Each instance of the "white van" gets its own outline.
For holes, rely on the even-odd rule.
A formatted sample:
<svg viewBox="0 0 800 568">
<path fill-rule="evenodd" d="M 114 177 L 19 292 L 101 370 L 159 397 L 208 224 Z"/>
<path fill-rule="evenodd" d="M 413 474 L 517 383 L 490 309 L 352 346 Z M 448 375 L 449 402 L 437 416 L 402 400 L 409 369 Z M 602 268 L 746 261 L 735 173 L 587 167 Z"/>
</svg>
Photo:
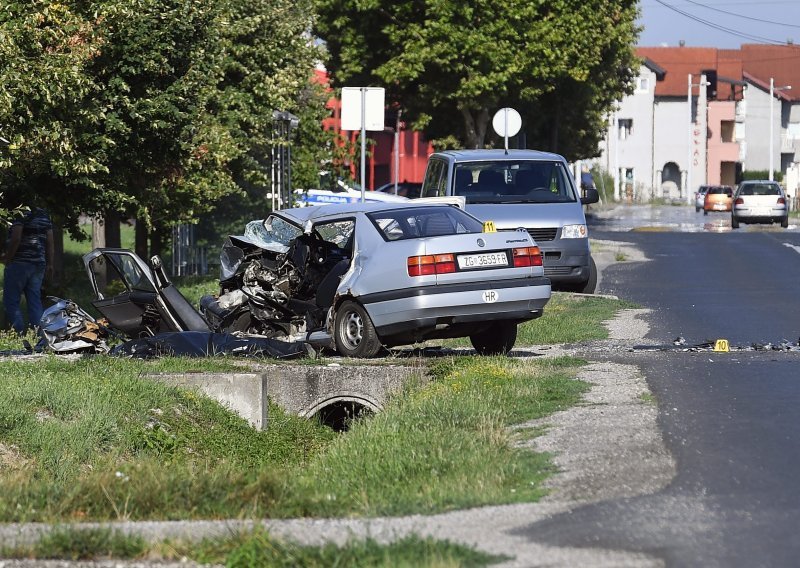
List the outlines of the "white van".
<svg viewBox="0 0 800 568">
<path fill-rule="evenodd" d="M 460 150 L 434 153 L 429 159 L 421 193 L 421 197 L 460 196 L 466 198 L 466 211 L 483 221 L 493 221 L 497 230 L 508 231 L 525 228 L 543 252 L 545 273 L 556 289 L 589 293 L 594 292 L 597 281 L 597 271 L 589 249 L 588 232 L 582 205 L 598 202 L 599 196 L 596 189 L 585 190 L 586 194 L 581 196 L 566 161 L 561 155 L 530 150 Z"/>
</svg>

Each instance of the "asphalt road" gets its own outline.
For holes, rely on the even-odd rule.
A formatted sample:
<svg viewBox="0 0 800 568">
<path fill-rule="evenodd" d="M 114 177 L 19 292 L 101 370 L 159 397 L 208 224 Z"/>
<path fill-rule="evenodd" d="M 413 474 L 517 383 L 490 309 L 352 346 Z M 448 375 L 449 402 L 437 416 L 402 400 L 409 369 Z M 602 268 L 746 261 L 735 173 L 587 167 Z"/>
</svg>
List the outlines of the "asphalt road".
<svg viewBox="0 0 800 568">
<path fill-rule="evenodd" d="M 636 353 L 607 356 L 640 366 L 659 405 L 659 421 L 667 445 L 677 461 L 678 473 L 671 485 L 657 494 L 587 506 L 528 527 L 525 532 L 531 540 L 562 546 L 595 547 L 643 552 L 662 558 L 668 566 L 795 566 L 800 564 L 800 493 L 797 480 L 800 467 L 800 353 L 763 352 L 707 353 Z M 652 223 L 652 219 L 639 219 L 640 226 L 651 227 L 643 232 L 620 232 L 638 224 L 627 212 L 616 225 L 613 219 L 595 225 L 593 238 L 634 242 L 651 261 L 613 265 L 603 275 L 600 292 L 613 293 L 652 309 L 650 340 L 665 344 L 682 335 L 688 343 L 725 338 L 735 345 L 798 340 L 800 330 L 800 232 L 755 226 L 737 231 L 725 230 L 725 217 L 710 220 L 686 207 L 677 212 L 663 211 L 665 216 L 680 216 L 680 223 Z"/>
</svg>

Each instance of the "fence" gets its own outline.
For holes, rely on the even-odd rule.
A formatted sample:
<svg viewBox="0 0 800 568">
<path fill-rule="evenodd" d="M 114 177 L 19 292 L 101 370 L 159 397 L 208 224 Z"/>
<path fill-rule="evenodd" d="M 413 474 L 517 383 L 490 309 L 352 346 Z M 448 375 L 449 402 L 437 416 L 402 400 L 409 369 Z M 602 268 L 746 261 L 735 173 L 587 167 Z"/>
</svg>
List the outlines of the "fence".
<svg viewBox="0 0 800 568">
<path fill-rule="evenodd" d="M 205 275 L 209 274 L 208 252 L 206 247 L 198 246 L 195 244 L 194 225 L 180 225 L 173 228 L 172 243 L 171 276 L 186 276 Z"/>
</svg>

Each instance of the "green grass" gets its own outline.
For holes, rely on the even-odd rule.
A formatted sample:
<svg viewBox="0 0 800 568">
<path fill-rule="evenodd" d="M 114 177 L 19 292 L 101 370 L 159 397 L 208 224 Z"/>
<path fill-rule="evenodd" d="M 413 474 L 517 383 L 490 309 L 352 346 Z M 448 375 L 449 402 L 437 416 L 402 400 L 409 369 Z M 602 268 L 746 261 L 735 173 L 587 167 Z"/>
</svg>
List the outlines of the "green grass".
<svg viewBox="0 0 800 568">
<path fill-rule="evenodd" d="M 415 536 L 409 536 L 389 544 L 379 544 L 374 539 L 352 540 L 342 547 L 332 544 L 321 546 L 302 546 L 273 538 L 266 531 L 258 530 L 251 533 L 220 541 L 204 541 L 187 549 L 188 557 L 205 564 L 222 563 L 229 567 L 263 566 L 292 568 L 298 566 L 313 568 L 344 566 L 356 568 L 381 567 L 391 568 L 414 567 L 446 568 L 487 566 L 507 559 L 507 557 L 492 556 L 458 544 Z"/>
<path fill-rule="evenodd" d="M 536 500 L 545 493 L 540 482 L 553 472 L 547 456 L 515 448 L 516 435 L 507 426 L 542 416 L 577 402 L 586 385 L 573 379 L 580 361 L 565 359 L 532 362 L 503 358 L 460 358 L 439 362 L 434 370 L 438 378 L 430 386 L 395 399 L 383 412 L 368 420 L 356 422 L 347 435 L 339 438 L 303 471 L 286 503 L 288 515 L 338 516 L 354 514 L 375 515 L 394 515 L 437 512 L 475 506 Z"/>
<path fill-rule="evenodd" d="M 636 307 L 633 303 L 608 298 L 587 296 L 575 296 L 570 294 L 555 292 L 546 306 L 542 317 L 519 326 L 517 345 L 535 345 L 569 343 L 592 340 L 608 339 L 609 333 L 603 322 L 612 318 L 618 310 Z"/>
<path fill-rule="evenodd" d="M 543 345 L 570 343 L 593 340 L 608 339 L 609 333 L 603 322 L 612 318 L 617 311 L 636 306 L 629 302 L 602 297 L 578 296 L 567 293 L 554 292 L 541 317 L 518 326 L 516 346 Z M 457 347 L 471 347 L 468 337 L 443 341 L 444 346 Z"/>
<path fill-rule="evenodd" d="M 373 539 L 351 540 L 344 545 L 303 546 L 289 541 L 274 538 L 266 531 L 261 529 L 217 539 L 206 539 L 200 542 L 166 542 L 149 545 L 139 536 L 126 535 L 109 529 L 81 529 L 64 527 L 56 529 L 32 546 L 9 549 L 0 548 L 0 555 L 4 558 L 85 560 L 120 559 L 138 559 L 180 561 L 185 558 L 204 564 L 223 564 L 231 568 L 258 566 L 319 568 L 337 566 L 358 567 L 414 567 L 447 568 L 488 566 L 509 558 L 490 555 L 462 545 L 412 535 L 388 544 L 380 544 Z"/>
<path fill-rule="evenodd" d="M 463 358 L 436 362 L 434 382 L 396 397 L 379 416 L 355 422 L 348 434 L 340 436 L 312 421 L 290 416 L 271 405 L 269 430 L 259 433 L 217 403 L 196 394 L 138 378 L 143 372 L 233 369 L 225 360 L 162 359 L 154 363 L 98 357 L 69 362 L 52 356 L 36 362 L 1 362 L 4 379 L 0 384 L 0 521 L 45 521 L 323 516 L 430 512 L 486 504 L 535 500 L 544 493 L 540 482 L 553 471 L 547 457 L 514 448 L 516 436 L 506 427 L 576 403 L 585 385 L 573 379 L 579 360 L 522 361 L 506 358 Z"/>
<path fill-rule="evenodd" d="M 235 369 L 223 360 L 161 360 L 154 363 L 98 357 L 70 362 L 51 357 L 35 362 L 1 362 L 4 380 L 0 382 L 0 472 L 0 521 L 58 521 L 92 519 L 154 519 L 235 517 L 248 514 L 266 514 L 285 481 L 279 472 L 303 463 L 331 441 L 335 434 L 315 423 L 285 414 L 278 407 L 270 406 L 270 429 L 257 433 L 243 420 L 215 402 L 194 393 L 138 378 L 144 372 Z"/>
</svg>

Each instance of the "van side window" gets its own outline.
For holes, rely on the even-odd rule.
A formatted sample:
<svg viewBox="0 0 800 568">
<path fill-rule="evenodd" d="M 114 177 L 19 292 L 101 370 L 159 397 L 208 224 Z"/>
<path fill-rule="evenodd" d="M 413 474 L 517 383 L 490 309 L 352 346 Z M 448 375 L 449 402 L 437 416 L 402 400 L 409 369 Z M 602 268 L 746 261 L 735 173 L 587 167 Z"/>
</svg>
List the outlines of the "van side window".
<svg viewBox="0 0 800 568">
<path fill-rule="evenodd" d="M 445 195 L 446 175 L 446 162 L 439 160 L 430 160 L 426 173 L 423 189 L 423 197 L 439 197 Z"/>
</svg>

